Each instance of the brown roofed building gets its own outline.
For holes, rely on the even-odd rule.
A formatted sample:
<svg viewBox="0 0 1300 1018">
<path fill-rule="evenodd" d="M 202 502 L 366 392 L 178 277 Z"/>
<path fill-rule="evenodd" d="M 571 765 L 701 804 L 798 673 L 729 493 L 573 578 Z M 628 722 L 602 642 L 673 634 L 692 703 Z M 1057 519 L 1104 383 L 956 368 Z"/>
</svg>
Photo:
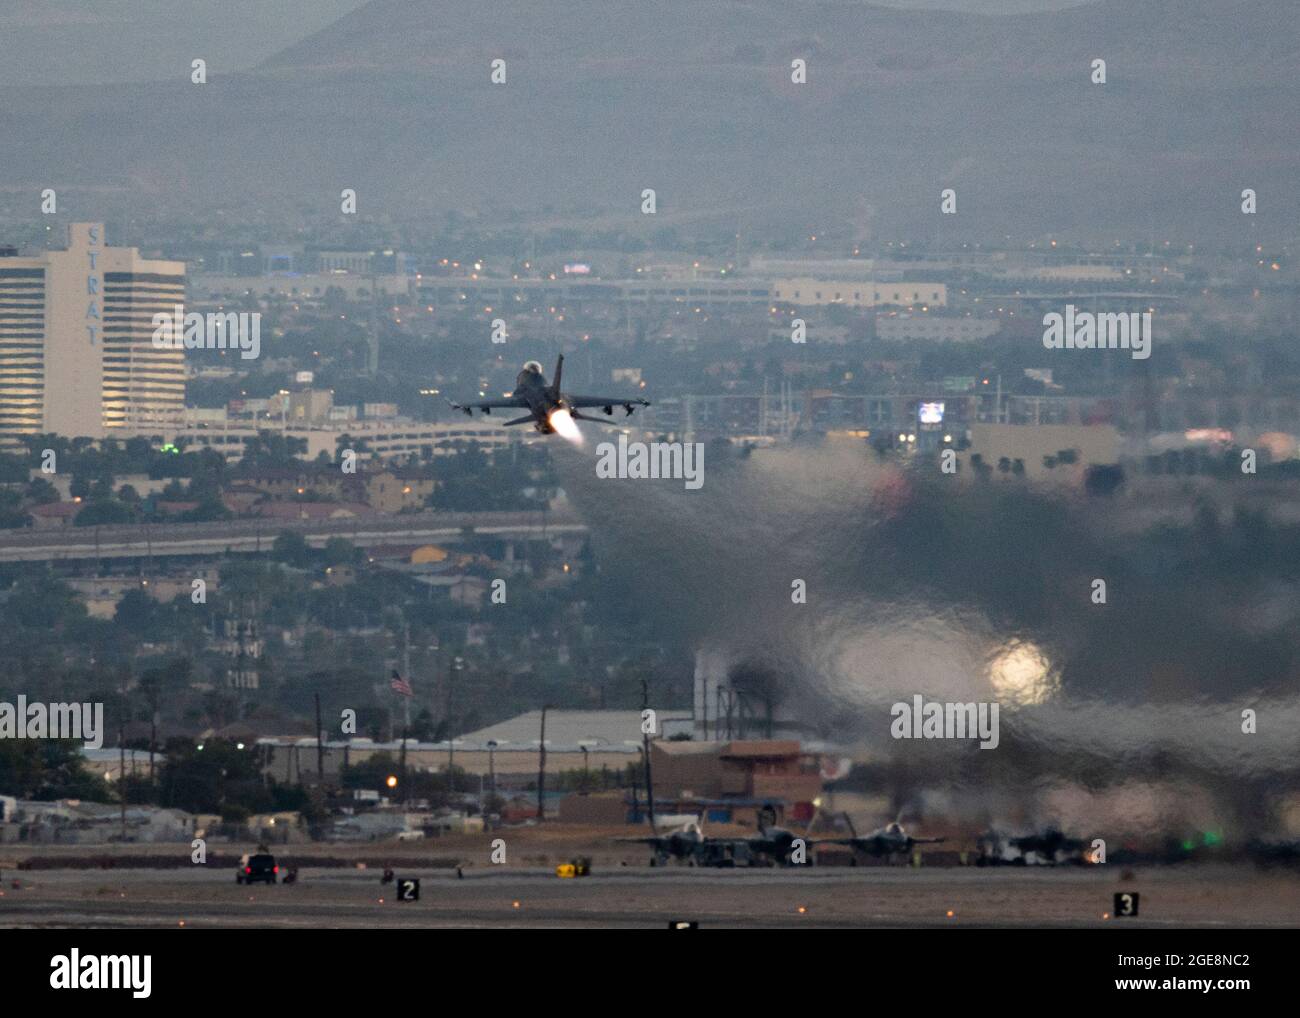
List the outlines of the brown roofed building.
<svg viewBox="0 0 1300 1018">
<path fill-rule="evenodd" d="M 651 744 L 653 772 L 656 797 L 712 799 L 734 798 L 751 799 L 769 799 L 790 804 L 809 803 L 820 794 L 822 783 L 817 755 L 804 753 L 797 740 L 749 740 L 726 742 L 679 742 L 658 740 Z"/>
<path fill-rule="evenodd" d="M 309 464 L 299 469 L 285 468 L 260 468 L 239 473 L 234 482 L 246 489 L 253 489 L 276 498 L 292 498 L 296 496 L 309 495 L 314 497 L 337 498 L 343 497 L 348 478 L 337 467 Z"/>
<path fill-rule="evenodd" d="M 256 515 L 264 518 L 284 520 L 309 520 L 314 521 L 372 516 L 373 512 L 369 506 L 358 503 L 336 502 L 285 502 L 265 502 L 252 508 Z"/>
<path fill-rule="evenodd" d="M 32 518 L 34 529 L 53 529 L 71 525 L 76 516 L 84 506 L 78 502 L 53 502 L 30 507 L 27 511 Z"/>
</svg>

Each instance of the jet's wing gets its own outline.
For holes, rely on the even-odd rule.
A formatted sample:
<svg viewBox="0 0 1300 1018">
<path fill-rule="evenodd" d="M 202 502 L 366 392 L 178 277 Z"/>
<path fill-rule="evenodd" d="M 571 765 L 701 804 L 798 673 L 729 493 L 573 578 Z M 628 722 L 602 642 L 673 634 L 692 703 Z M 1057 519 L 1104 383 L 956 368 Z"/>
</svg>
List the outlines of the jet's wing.
<svg viewBox="0 0 1300 1018">
<path fill-rule="evenodd" d="M 622 406 L 630 416 L 632 408 L 637 406 L 646 407 L 650 405 L 649 401 L 641 398 L 592 396 L 582 395 L 570 395 L 566 394 L 564 398 L 567 405 L 572 408 L 583 408 L 600 407 L 605 409 L 607 413 L 611 413 L 614 406 Z"/>
<path fill-rule="evenodd" d="M 903 851 L 905 847 L 880 837 L 862 836 L 828 839 L 821 840 L 820 844 L 831 844 L 850 847 L 857 851 L 874 856 L 880 856 Z"/>
<path fill-rule="evenodd" d="M 480 401 L 463 404 L 451 403 L 451 407 L 464 413 L 468 416 L 473 416 L 473 411 L 477 409 L 484 414 L 490 414 L 492 409 L 501 408 L 524 408 L 528 407 L 527 401 L 521 397 L 506 397 L 501 399 Z"/>
<path fill-rule="evenodd" d="M 620 425 L 623 421 L 610 416 L 599 416 L 584 414 L 577 410 L 573 410 L 570 415 L 572 419 L 597 423 L 615 425 Z"/>
</svg>

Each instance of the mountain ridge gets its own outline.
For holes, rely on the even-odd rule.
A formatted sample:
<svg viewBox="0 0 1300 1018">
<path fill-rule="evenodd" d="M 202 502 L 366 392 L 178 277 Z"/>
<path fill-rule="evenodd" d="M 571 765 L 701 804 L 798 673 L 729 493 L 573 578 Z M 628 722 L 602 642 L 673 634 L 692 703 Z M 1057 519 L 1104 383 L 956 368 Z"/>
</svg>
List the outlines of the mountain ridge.
<svg viewBox="0 0 1300 1018">
<path fill-rule="evenodd" d="M 537 7 L 493 30 L 490 19 L 529 6 L 513 2 L 482 6 L 458 0 L 375 0 L 243 75 L 212 75 L 204 87 L 187 81 L 86 90 L 16 90 L 0 115 L 0 131 L 15 141 L 1 156 L 4 179 L 30 186 L 116 184 L 202 209 L 241 201 L 336 206 L 340 188 L 355 187 L 363 210 L 397 217 L 416 210 L 625 215 L 631 233 L 710 214 L 744 228 L 814 226 L 827 220 L 859 223 L 861 235 L 980 237 L 1054 232 L 1123 238 L 1157 232 L 1204 240 L 1241 227 L 1239 192 L 1249 185 L 1264 195 L 1257 229 L 1280 228 L 1274 213 L 1293 212 L 1299 184 L 1300 29 L 1277 0 L 1101 2 L 1059 12 L 997 16 L 919 12 L 841 3 L 789 7 L 761 0 L 685 6 L 676 0 L 577 0 L 553 13 Z M 938 194 L 944 186 L 958 189 L 958 216 L 938 218 Z M 660 216 L 639 216 L 640 192 L 650 186 L 659 193 Z M 790 83 L 790 59 L 808 60 L 808 85 Z M 489 61 L 507 59 L 507 84 L 489 82 Z M 1091 84 L 1091 60 L 1107 60 L 1107 84 Z M 585 26 L 576 38 L 563 30 L 575 19 Z"/>
</svg>

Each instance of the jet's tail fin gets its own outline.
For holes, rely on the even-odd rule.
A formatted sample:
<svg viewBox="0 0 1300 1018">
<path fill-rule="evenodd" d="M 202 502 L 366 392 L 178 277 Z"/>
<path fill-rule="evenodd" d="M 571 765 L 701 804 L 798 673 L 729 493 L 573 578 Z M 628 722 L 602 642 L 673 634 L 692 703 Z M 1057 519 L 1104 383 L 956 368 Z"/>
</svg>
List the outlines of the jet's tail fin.
<svg viewBox="0 0 1300 1018">
<path fill-rule="evenodd" d="M 559 396 L 561 392 L 562 376 L 564 357 L 563 352 L 558 355 L 557 363 L 552 383 L 552 389 L 555 395 Z"/>
</svg>

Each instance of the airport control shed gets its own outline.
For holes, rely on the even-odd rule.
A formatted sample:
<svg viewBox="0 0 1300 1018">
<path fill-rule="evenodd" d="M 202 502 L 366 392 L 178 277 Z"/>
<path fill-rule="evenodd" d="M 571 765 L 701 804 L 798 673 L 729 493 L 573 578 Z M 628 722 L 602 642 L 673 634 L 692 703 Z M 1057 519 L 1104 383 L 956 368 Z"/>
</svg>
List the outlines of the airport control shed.
<svg viewBox="0 0 1300 1018">
<path fill-rule="evenodd" d="M 814 801 L 822 791 L 819 754 L 805 752 L 798 740 L 739 740 L 727 742 L 706 742 L 660 740 L 650 744 L 656 816 L 703 816 L 711 822 L 757 825 L 759 812 L 772 811 L 779 822 L 810 820 Z M 647 811 L 644 789 L 570 795 L 561 805 L 560 819 L 576 822 L 607 823 L 641 823 Z"/>
<path fill-rule="evenodd" d="M 686 742 L 662 741 L 652 744 L 651 755 L 656 794 L 676 798 L 720 799 L 731 798 L 784 801 L 792 804 L 809 803 L 819 795 L 822 787 L 818 755 L 804 752 L 799 740 L 738 740 L 726 742 Z"/>
</svg>

